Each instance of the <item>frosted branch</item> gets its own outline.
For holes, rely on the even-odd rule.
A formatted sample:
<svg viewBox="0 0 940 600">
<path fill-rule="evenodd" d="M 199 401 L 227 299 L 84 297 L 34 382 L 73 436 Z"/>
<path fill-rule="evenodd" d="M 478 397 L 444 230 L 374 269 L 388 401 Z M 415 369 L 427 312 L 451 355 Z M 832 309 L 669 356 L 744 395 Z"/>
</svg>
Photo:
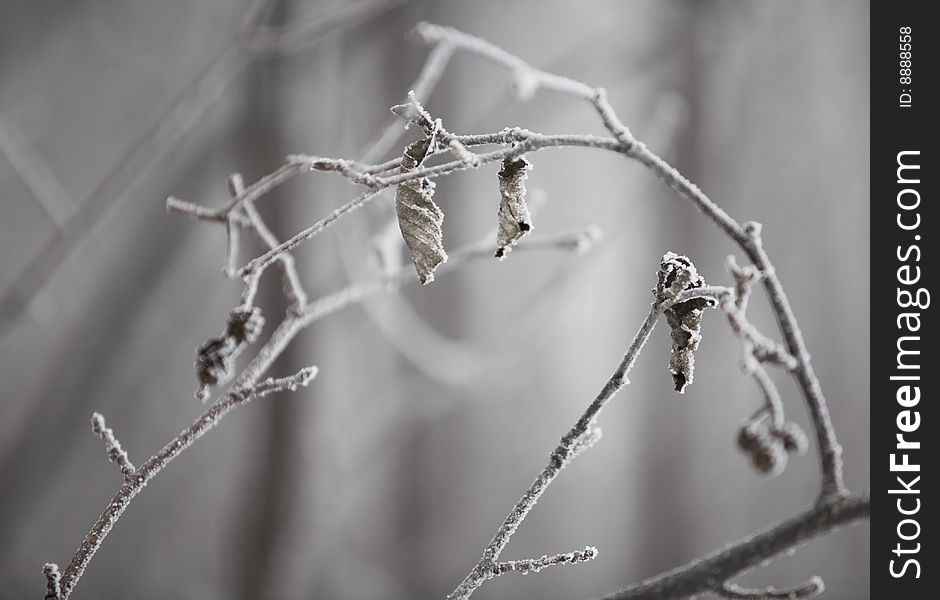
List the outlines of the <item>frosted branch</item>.
<svg viewBox="0 0 940 600">
<path fill-rule="evenodd" d="M 302 307 L 307 301 L 307 296 L 298 274 L 293 256 L 286 252 L 279 255 L 278 262 L 281 270 L 283 283 L 282 287 L 285 294 L 292 307 L 297 308 Z M 248 201 L 244 203 L 242 208 L 247 216 L 248 226 L 257 239 L 268 249 L 278 247 L 278 240 L 270 230 L 265 223 L 252 202 Z M 235 173 L 228 180 L 230 193 L 233 198 L 244 192 L 244 185 L 240 174 Z M 246 286 L 256 286 L 257 282 L 249 281 Z M 229 218 L 230 220 L 234 213 L 230 213 Z M 247 299 L 243 297 L 243 302 Z"/>
<path fill-rule="evenodd" d="M 595 425 L 591 425 L 588 429 L 573 445 L 571 449 L 571 458 L 572 460 L 586 450 L 591 448 L 602 439 L 602 429 Z"/>
<path fill-rule="evenodd" d="M 493 566 L 493 576 L 499 576 L 509 573 L 519 573 L 525 575 L 531 573 L 537 573 L 546 568 L 561 565 L 570 565 L 591 561 L 599 555 L 596 548 L 589 546 L 577 551 L 552 555 L 546 555 L 539 558 L 499 562 Z"/>
<path fill-rule="evenodd" d="M 136 469 L 129 459 L 127 452 L 123 449 L 120 443 L 114 434 L 112 429 L 107 427 L 104 417 L 99 413 L 95 412 L 92 417 L 91 422 L 92 431 L 101 439 L 105 446 L 110 461 L 116 463 L 120 468 L 126 479 L 130 478 L 136 473 Z"/>
<path fill-rule="evenodd" d="M 269 378 L 248 388 L 241 390 L 240 393 L 244 398 L 260 398 L 272 394 L 284 391 L 295 391 L 300 387 L 306 387 L 316 376 L 319 370 L 314 366 L 310 366 L 305 368 L 294 374 L 283 378 Z"/>
</svg>

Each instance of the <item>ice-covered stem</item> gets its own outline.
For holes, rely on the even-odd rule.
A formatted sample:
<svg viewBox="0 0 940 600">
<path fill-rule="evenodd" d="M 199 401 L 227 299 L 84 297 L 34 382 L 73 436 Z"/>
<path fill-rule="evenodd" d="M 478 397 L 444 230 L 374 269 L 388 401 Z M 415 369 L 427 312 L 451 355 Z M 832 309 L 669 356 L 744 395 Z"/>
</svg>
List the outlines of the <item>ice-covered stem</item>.
<svg viewBox="0 0 940 600">
<path fill-rule="evenodd" d="M 796 367 L 791 370 L 806 400 L 814 426 L 820 455 L 822 480 L 820 499 L 842 496 L 848 493 L 844 483 L 842 449 L 838 441 L 825 398 L 812 366 L 810 356 L 791 306 L 773 266 L 763 246 L 760 223 L 748 222 L 744 226 L 746 240 L 742 245 L 755 266 L 763 275 L 762 282 L 789 352 L 796 360 Z"/>
<path fill-rule="evenodd" d="M 107 427 L 104 417 L 100 413 L 94 412 L 91 421 L 91 426 L 93 433 L 101 439 L 105 446 L 110 461 L 116 463 L 120 468 L 126 479 L 132 477 L 136 470 L 129 458 L 127 453 L 122 447 L 120 443 L 114 434 L 112 429 Z"/>
<path fill-rule="evenodd" d="M 618 142 L 615 151 L 640 162 L 694 205 L 742 248 L 757 268 L 764 274 L 763 283 L 788 351 L 798 362 L 792 371 L 811 414 L 820 451 L 822 479 L 820 498 L 847 494 L 843 479 L 841 448 L 834 430 L 826 401 L 815 373 L 798 324 L 782 285 L 761 242 L 759 224 L 749 222 L 741 225 L 716 204 L 695 185 L 631 134 L 608 102 L 603 88 L 596 88 L 579 81 L 540 70 L 493 44 L 454 29 L 428 23 L 419 23 L 412 34 L 420 42 L 436 45 L 442 44 L 477 55 L 510 71 L 518 84 L 530 95 L 540 88 L 567 94 L 586 101 L 597 111 L 603 124 Z"/>
<path fill-rule="evenodd" d="M 738 302 L 736 294 L 729 294 L 721 300 L 720 307 L 727 317 L 732 330 L 742 345 L 742 368 L 746 374 L 750 374 L 762 363 L 767 363 L 779 365 L 789 370 L 796 369 L 799 364 L 796 358 L 787 351 L 784 347 L 762 334 L 747 318 L 744 309 Z"/>
<path fill-rule="evenodd" d="M 798 586 L 787 588 L 776 588 L 754 589 L 744 588 L 732 583 L 728 583 L 715 591 L 718 595 L 729 600 L 801 600 L 814 597 L 825 590 L 824 582 L 820 577 L 815 576 Z"/>
<path fill-rule="evenodd" d="M 589 546 L 577 551 L 543 556 L 539 558 L 499 562 L 493 567 L 492 576 L 499 576 L 509 573 L 519 573 L 525 575 L 531 573 L 536 573 L 548 567 L 562 565 L 570 565 L 589 561 L 599 556 L 596 547 Z"/>
<path fill-rule="evenodd" d="M 683 600 L 697 594 L 713 592 L 735 577 L 739 576 L 792 549 L 841 527 L 870 516 L 870 499 L 868 493 L 853 493 L 842 496 L 830 496 L 788 519 L 778 523 L 756 534 L 747 536 L 731 543 L 705 556 L 641 582 L 604 596 L 597 600 Z"/>
<path fill-rule="evenodd" d="M 221 419 L 235 408 L 262 394 L 246 394 L 231 392 L 211 406 L 188 427 L 182 431 L 134 472 L 126 478 L 125 482 L 113 497 L 105 510 L 97 520 L 66 568 L 61 579 L 61 600 L 67 599 L 106 537 L 131 502 L 149 482 L 154 477 L 170 462 L 193 443 L 216 425 Z M 276 344 L 291 331 L 293 323 L 289 317 L 275 333 L 268 345 Z M 261 360 L 265 369 L 275 358 L 266 353 Z M 313 369 L 302 371 L 307 382 L 317 372 Z"/>
<path fill-rule="evenodd" d="M 422 101 L 429 97 L 431 92 L 440 80 L 455 50 L 450 44 L 442 43 L 436 45 L 429 53 L 425 62 L 417 77 L 410 87 L 416 99 Z M 366 163 L 373 162 L 388 154 L 395 146 L 401 137 L 402 131 L 397 115 L 389 119 L 382 131 L 363 153 L 361 160 Z M 406 117 L 411 118 L 415 107 L 411 106 Z"/>
<path fill-rule="evenodd" d="M 295 391 L 300 387 L 306 387 L 316 376 L 319 370 L 314 366 L 310 366 L 305 368 L 294 374 L 283 378 L 269 378 L 239 392 L 244 396 L 249 397 L 260 398 L 275 393 L 283 391 Z"/>
<path fill-rule="evenodd" d="M 60 600 L 61 598 L 60 574 L 58 565 L 54 563 L 46 563 L 43 568 L 43 573 L 46 579 L 46 593 L 43 600 Z"/>
<path fill-rule="evenodd" d="M 280 243 L 261 218 L 252 200 L 247 199 L 231 212 L 223 214 L 218 210 L 209 208 L 170 196 L 166 201 L 167 211 L 185 215 L 198 220 L 213 223 L 222 223 L 225 227 L 235 226 L 248 230 L 262 245 L 267 250 L 278 247 Z M 286 296 L 292 307 L 302 307 L 307 301 L 307 295 L 297 273 L 294 258 L 289 252 L 280 252 L 277 257 L 277 262 L 282 272 L 283 288 Z M 234 173 L 228 179 L 228 189 L 233 198 L 244 196 L 244 183 L 240 174 Z M 259 275 L 246 281 L 246 285 L 241 302 L 245 305 L 252 305 L 260 278 Z M 229 257 L 227 263 L 232 260 L 234 252 L 230 238 L 228 251 Z M 241 209 L 246 214 L 239 214 Z"/>
<path fill-rule="evenodd" d="M 701 298 L 717 299 L 718 294 L 726 293 L 728 289 L 703 286 L 671 294 L 667 299 L 660 286 L 654 291 L 655 299 L 614 373 L 578 420 L 561 439 L 560 443 L 550 455 L 548 462 L 499 527 L 496 533 L 484 550 L 479 561 L 449 596 L 448 600 L 466 600 L 485 582 L 496 567 L 499 556 L 545 491 L 558 475 L 590 442 L 598 414 L 628 382 L 627 376 L 663 312 L 677 305 Z"/>
<path fill-rule="evenodd" d="M 291 306 L 295 308 L 302 307 L 307 301 L 307 296 L 298 274 L 293 256 L 289 253 L 282 253 L 279 257 L 278 263 L 282 274 L 283 284 L 283 290 Z M 263 220 L 254 205 L 253 201 L 248 200 L 241 205 L 247 218 L 247 226 L 259 241 L 268 249 L 277 247 L 279 242 Z M 238 173 L 233 173 L 228 180 L 228 186 L 230 195 L 235 198 L 244 193 L 245 188 L 242 176 Z M 227 215 L 226 222 L 230 227 L 233 223 L 232 216 L 239 214 L 235 211 Z M 232 276 L 236 275 L 236 267 L 232 265 Z M 255 282 L 254 288 L 257 289 L 257 283 Z"/>
<path fill-rule="evenodd" d="M 376 188 L 365 192 L 335 210 L 325 217 L 303 230 L 286 241 L 271 249 L 260 256 L 248 262 L 238 273 L 245 280 L 260 276 L 264 269 L 278 259 L 284 253 L 292 250 L 304 242 L 320 233 L 332 225 L 345 215 L 359 208 L 377 196 L 380 190 Z"/>
</svg>

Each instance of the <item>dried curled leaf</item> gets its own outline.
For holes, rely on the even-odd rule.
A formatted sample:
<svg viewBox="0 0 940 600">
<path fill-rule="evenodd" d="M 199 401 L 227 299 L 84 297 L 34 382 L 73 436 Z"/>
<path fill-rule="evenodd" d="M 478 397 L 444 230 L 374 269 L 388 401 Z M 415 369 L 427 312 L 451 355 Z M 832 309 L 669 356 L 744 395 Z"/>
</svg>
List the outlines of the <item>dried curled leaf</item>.
<svg viewBox="0 0 940 600">
<path fill-rule="evenodd" d="M 203 400 L 207 397 L 208 388 L 225 382 L 231 377 L 235 361 L 247 345 L 255 342 L 260 335 L 264 325 L 264 319 L 258 307 L 237 307 L 230 313 L 224 333 L 219 337 L 212 338 L 197 349 L 197 357 L 195 367 L 199 384 L 196 394 L 197 398 Z"/>
<path fill-rule="evenodd" d="M 396 193 L 396 212 L 402 237 L 408 247 L 422 285 L 433 281 L 435 268 L 445 262 L 448 258 L 443 246 L 442 232 L 443 212 L 433 201 L 434 184 L 429 178 L 420 178 L 399 184 Z M 428 137 L 413 143 L 406 148 L 401 160 L 401 173 L 412 172 L 421 165 L 431 149 L 432 138 Z"/>
<path fill-rule="evenodd" d="M 676 391 L 683 394 L 686 387 L 693 382 L 694 370 L 694 353 L 698 348 L 701 338 L 701 320 L 705 309 L 715 305 L 715 300 L 708 298 L 698 298 L 676 304 L 664 311 L 671 333 L 672 344 L 668 368 L 672 375 Z M 669 252 L 662 257 L 657 293 L 662 299 L 673 300 L 684 291 L 705 286 L 705 280 L 698 272 L 688 257 Z"/>
<path fill-rule="evenodd" d="M 496 258 L 502 260 L 519 240 L 530 232 L 533 227 L 530 213 L 526 201 L 526 192 L 525 182 L 531 165 L 523 155 L 515 159 L 507 157 L 503 160 L 501 169 L 498 174 L 501 199 L 498 217 L 497 243 Z"/>
</svg>

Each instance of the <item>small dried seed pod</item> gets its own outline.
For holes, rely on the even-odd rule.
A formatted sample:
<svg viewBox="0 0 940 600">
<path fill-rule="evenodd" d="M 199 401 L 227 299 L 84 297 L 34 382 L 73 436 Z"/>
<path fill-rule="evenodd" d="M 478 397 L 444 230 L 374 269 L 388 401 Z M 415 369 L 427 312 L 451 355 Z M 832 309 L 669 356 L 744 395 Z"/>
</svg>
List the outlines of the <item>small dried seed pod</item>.
<svg viewBox="0 0 940 600">
<path fill-rule="evenodd" d="M 796 455 L 802 455 L 806 453 L 809 444 L 806 435 L 800 426 L 795 423 L 790 422 L 783 425 L 781 429 L 774 432 L 774 435 L 778 437 L 782 442 L 787 452 Z"/>
<path fill-rule="evenodd" d="M 765 429 L 761 427 L 758 422 L 749 420 L 740 427 L 737 438 L 737 443 L 740 449 L 748 453 L 752 452 L 761 444 L 763 439 L 766 439 L 767 434 Z"/>
<path fill-rule="evenodd" d="M 753 466 L 760 472 L 768 477 L 773 477 L 779 475 L 786 467 L 788 460 L 788 455 L 781 442 L 774 440 L 771 443 L 761 444 L 752 451 L 751 457 Z"/>
</svg>

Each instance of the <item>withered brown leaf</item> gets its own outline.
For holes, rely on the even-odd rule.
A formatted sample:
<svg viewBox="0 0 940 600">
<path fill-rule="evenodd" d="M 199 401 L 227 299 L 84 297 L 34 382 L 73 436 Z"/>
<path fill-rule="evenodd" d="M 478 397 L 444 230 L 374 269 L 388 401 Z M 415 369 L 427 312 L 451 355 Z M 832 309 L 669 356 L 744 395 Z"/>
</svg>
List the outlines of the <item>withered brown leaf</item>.
<svg viewBox="0 0 940 600">
<path fill-rule="evenodd" d="M 532 230 L 533 226 L 530 213 L 526 201 L 527 192 L 525 184 L 531 164 L 522 156 L 514 159 L 508 157 L 503 160 L 501 169 L 498 174 L 501 199 L 498 215 L 497 244 L 496 257 L 502 261 L 518 241 Z"/>
<path fill-rule="evenodd" d="M 395 205 L 400 231 L 409 250 L 421 284 L 427 284 L 434 280 L 434 270 L 448 259 L 443 246 L 442 229 L 444 215 L 441 209 L 433 201 L 435 185 L 429 178 L 419 178 L 399 184 L 396 193 Z M 406 148 L 401 160 L 401 173 L 411 172 L 420 167 L 432 148 L 432 138 L 428 137 L 413 143 Z"/>
</svg>

